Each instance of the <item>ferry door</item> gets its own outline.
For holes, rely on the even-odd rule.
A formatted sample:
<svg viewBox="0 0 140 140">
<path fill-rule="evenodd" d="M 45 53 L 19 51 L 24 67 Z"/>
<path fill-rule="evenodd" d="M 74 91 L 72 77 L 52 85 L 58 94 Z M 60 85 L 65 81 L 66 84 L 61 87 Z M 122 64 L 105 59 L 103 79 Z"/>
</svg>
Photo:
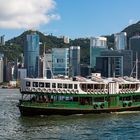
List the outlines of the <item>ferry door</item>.
<svg viewBox="0 0 140 140">
<path fill-rule="evenodd" d="M 116 106 L 117 101 L 116 96 L 113 95 L 116 94 L 116 90 L 117 86 L 115 82 L 110 82 L 108 88 L 109 88 L 108 91 L 109 96 L 108 97 L 108 105 L 109 107 L 113 107 Z"/>
<path fill-rule="evenodd" d="M 110 82 L 108 88 L 108 93 L 111 94 L 116 94 L 117 88 L 117 84 L 114 82 Z"/>
</svg>

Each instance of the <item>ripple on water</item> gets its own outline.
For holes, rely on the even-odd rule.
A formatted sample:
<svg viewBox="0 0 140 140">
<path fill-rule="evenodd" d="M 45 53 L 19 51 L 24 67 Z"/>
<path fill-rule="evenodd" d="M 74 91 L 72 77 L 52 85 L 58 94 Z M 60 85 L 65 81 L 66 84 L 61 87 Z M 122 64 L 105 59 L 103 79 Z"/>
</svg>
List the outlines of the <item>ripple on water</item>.
<svg viewBox="0 0 140 140">
<path fill-rule="evenodd" d="M 140 123 L 139 119 L 140 117 L 140 113 L 124 114 L 110 114 L 88 115 L 82 115 L 60 116 L 47 116 L 25 117 L 21 117 L 18 109 L 16 106 L 20 97 L 19 91 L 17 90 L 1 89 L 0 92 L 0 139 L 18 140 L 26 140 L 24 139 L 30 140 L 34 139 L 38 140 L 42 139 L 42 140 L 46 139 L 51 140 L 75 140 L 79 139 L 84 140 L 112 140 L 137 139 L 135 140 L 140 139 Z"/>
</svg>

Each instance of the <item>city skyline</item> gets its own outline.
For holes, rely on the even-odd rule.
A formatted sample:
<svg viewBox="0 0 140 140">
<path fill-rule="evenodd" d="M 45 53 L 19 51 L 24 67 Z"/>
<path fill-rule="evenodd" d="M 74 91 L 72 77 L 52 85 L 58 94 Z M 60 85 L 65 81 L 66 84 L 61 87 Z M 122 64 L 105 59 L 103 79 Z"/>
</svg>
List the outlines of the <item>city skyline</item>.
<svg viewBox="0 0 140 140">
<path fill-rule="evenodd" d="M 24 0 L 20 0 L 19 2 L 15 2 L 15 0 L 11 0 L 10 2 L 0 0 L 1 1 L 0 12 L 1 10 L 0 19 L 0 35 L 5 35 L 6 40 L 10 39 L 19 35 L 26 30 L 31 29 L 38 30 L 45 34 L 52 34 L 58 36 L 64 35 L 69 37 L 73 39 L 75 38 L 86 37 L 108 35 L 122 31 L 127 26 L 137 22 L 140 18 L 139 12 L 140 12 L 139 6 L 140 2 L 139 0 L 132 1 L 132 0 L 104 0 L 93 0 L 95 1 L 87 0 L 47 0 L 41 0 L 39 4 L 36 0 L 31 0 L 28 2 Z M 8 11 L 9 7 L 11 10 Z"/>
</svg>

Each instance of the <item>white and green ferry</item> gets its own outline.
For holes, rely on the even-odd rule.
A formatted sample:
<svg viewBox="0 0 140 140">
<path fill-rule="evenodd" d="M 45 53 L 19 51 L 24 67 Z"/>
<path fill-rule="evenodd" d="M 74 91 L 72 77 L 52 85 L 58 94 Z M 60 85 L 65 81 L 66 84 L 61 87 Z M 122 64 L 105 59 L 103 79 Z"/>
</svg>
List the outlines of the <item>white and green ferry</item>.
<svg viewBox="0 0 140 140">
<path fill-rule="evenodd" d="M 121 112 L 128 111 L 140 111 L 140 81 L 134 78 L 130 77 L 107 78 L 102 78 L 100 73 L 94 73 L 91 77 L 87 79 L 82 77 L 77 77 L 70 79 L 64 77 L 60 77 L 52 79 L 48 79 L 26 78 L 21 81 L 21 85 L 20 89 L 22 97 L 19 102 L 18 106 L 22 115 L 26 116 L 27 115 L 65 115 L 78 114 L 101 113 Z"/>
</svg>

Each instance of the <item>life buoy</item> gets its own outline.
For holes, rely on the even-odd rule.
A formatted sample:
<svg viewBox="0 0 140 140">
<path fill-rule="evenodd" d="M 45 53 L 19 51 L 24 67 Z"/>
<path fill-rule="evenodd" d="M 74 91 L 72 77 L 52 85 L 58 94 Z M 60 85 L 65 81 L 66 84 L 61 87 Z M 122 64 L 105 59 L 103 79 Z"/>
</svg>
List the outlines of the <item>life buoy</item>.
<svg viewBox="0 0 140 140">
<path fill-rule="evenodd" d="M 105 94 L 109 93 L 108 92 L 108 90 L 105 90 Z"/>
<path fill-rule="evenodd" d="M 50 93 L 51 91 L 51 89 L 48 89 L 47 92 Z"/>
<path fill-rule="evenodd" d="M 35 88 L 32 88 L 32 92 L 35 92 Z"/>
<path fill-rule="evenodd" d="M 102 103 L 100 106 L 100 108 L 104 108 L 104 104 Z"/>
<path fill-rule="evenodd" d="M 88 88 L 87 93 L 90 93 L 90 90 Z"/>
<path fill-rule="evenodd" d="M 58 92 L 61 93 L 63 92 L 59 89 Z"/>
<path fill-rule="evenodd" d="M 26 88 L 26 91 L 29 91 L 29 88 Z"/>
<path fill-rule="evenodd" d="M 132 102 L 129 102 L 128 104 L 129 108 L 132 104 Z"/>
<path fill-rule="evenodd" d="M 41 92 L 41 89 L 39 87 L 37 91 L 40 92 Z"/>
<path fill-rule="evenodd" d="M 53 93 L 56 93 L 56 89 L 53 89 Z"/>
<path fill-rule="evenodd" d="M 43 92 L 45 93 L 47 91 L 44 87 Z"/>
<path fill-rule="evenodd" d="M 73 90 L 71 90 L 70 93 L 73 93 Z"/>
<path fill-rule="evenodd" d="M 94 106 L 94 109 L 97 109 L 98 105 L 96 104 L 94 104 L 93 108 Z"/>
<path fill-rule="evenodd" d="M 79 93 L 77 92 L 79 91 L 75 90 L 75 94 Z"/>
<path fill-rule="evenodd" d="M 127 104 L 125 103 L 123 103 L 123 107 L 126 107 Z"/>
</svg>

